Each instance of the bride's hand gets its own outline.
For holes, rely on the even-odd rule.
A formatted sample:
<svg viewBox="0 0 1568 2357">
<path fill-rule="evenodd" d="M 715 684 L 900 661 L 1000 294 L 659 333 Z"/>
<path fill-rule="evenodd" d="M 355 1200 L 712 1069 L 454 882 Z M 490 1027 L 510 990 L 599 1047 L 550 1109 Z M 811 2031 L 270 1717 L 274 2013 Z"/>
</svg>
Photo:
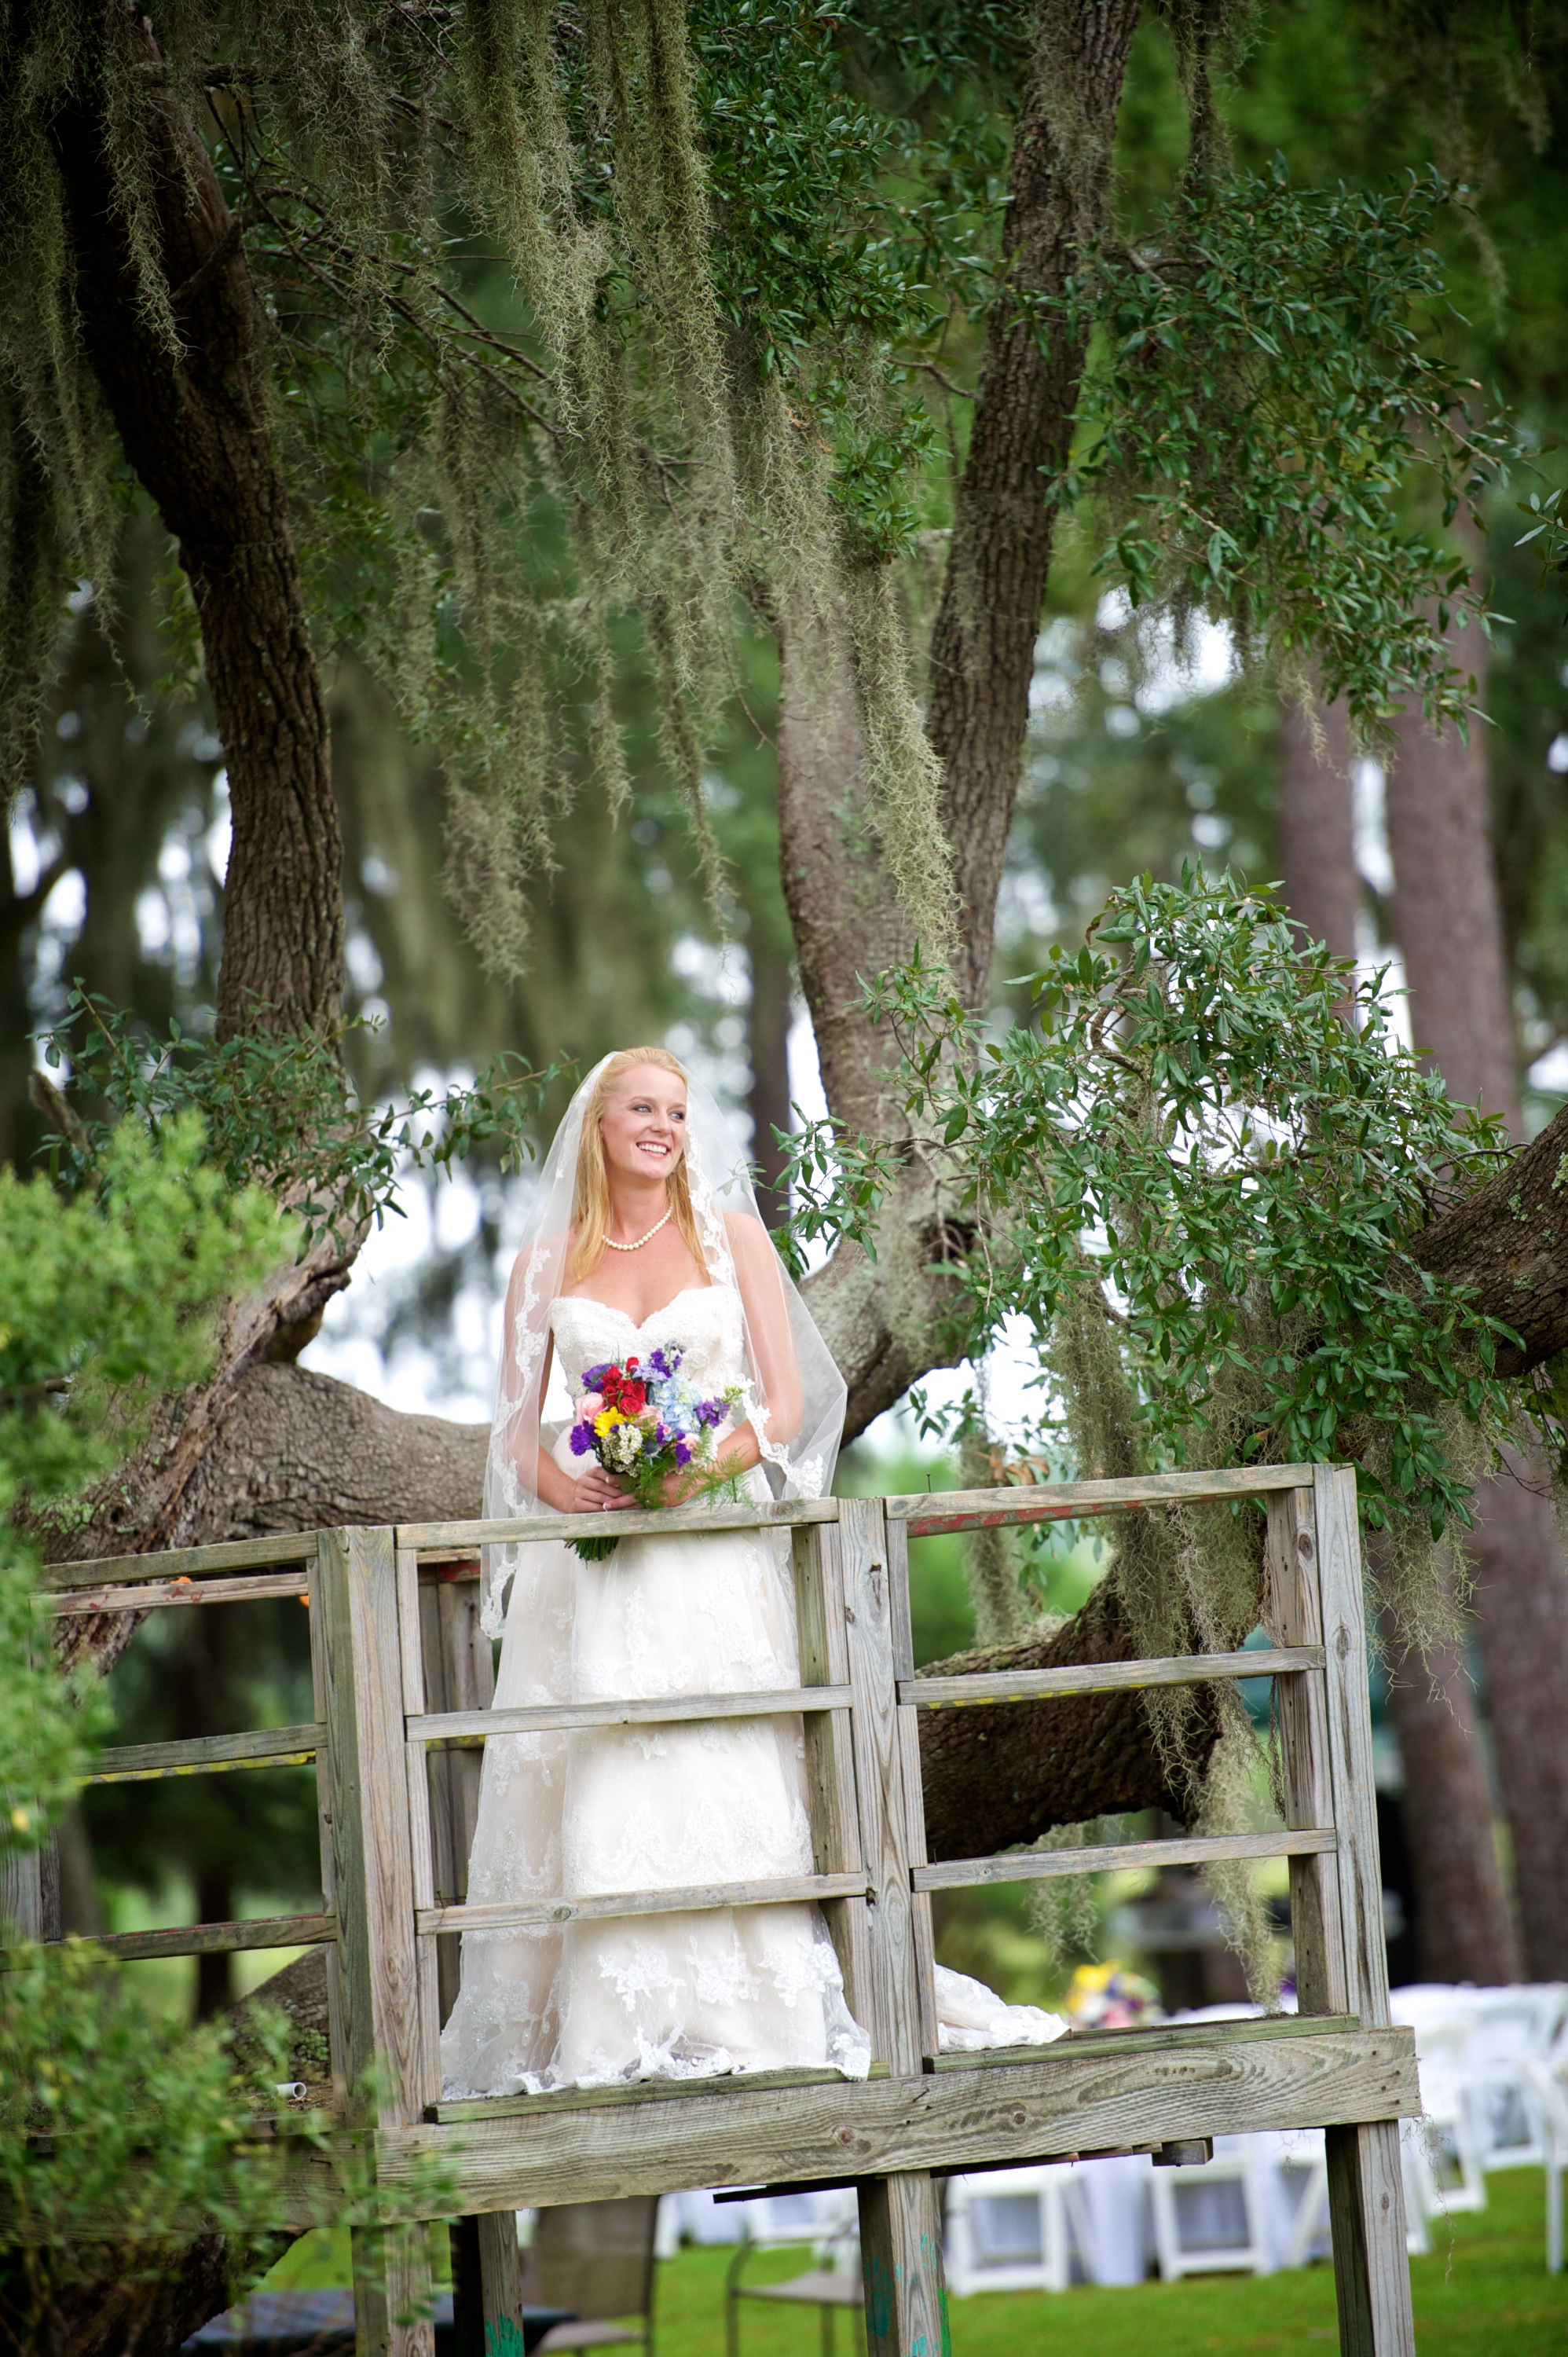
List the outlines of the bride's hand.
<svg viewBox="0 0 1568 2357">
<path fill-rule="evenodd" d="M 575 1481 L 571 1512 L 590 1512 L 624 1509 L 631 1502 L 619 1480 L 595 1462 Z"/>
</svg>

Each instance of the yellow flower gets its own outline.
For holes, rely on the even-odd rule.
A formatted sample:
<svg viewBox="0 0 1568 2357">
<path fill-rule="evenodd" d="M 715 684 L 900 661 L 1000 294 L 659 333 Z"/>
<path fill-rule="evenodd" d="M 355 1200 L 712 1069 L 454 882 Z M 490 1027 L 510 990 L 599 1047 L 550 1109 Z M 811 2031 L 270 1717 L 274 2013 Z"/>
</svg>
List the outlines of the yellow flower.
<svg viewBox="0 0 1568 2357">
<path fill-rule="evenodd" d="M 603 1410 L 594 1418 L 593 1428 L 598 1437 L 603 1437 L 613 1428 L 628 1420 L 618 1409 L 609 1407 Z"/>
<path fill-rule="evenodd" d="M 29 1830 L 31 1820 L 30 1812 L 26 1808 L 17 1804 L 11 1809 L 10 1815 L 13 1829 L 18 1833 L 25 1833 Z"/>
</svg>

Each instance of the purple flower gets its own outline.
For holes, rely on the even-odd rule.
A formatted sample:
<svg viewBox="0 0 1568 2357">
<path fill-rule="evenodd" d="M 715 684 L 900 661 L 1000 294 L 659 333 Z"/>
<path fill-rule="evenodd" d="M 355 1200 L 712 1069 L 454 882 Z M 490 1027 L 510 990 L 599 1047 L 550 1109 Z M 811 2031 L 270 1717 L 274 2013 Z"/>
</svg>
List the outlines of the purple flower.
<svg viewBox="0 0 1568 2357">
<path fill-rule="evenodd" d="M 672 1345 L 666 1345 L 655 1350 L 650 1355 L 649 1364 L 654 1375 L 661 1379 L 668 1379 L 678 1371 L 682 1359 L 682 1352 Z"/>
<path fill-rule="evenodd" d="M 585 1422 L 572 1426 L 569 1437 L 569 1443 L 572 1452 L 578 1457 L 592 1452 L 595 1437 L 592 1426 Z"/>
<path fill-rule="evenodd" d="M 690 1443 L 682 1437 L 678 1437 L 675 1442 L 675 1458 L 677 1467 L 683 1469 L 691 1463 L 693 1453 Z"/>
<path fill-rule="evenodd" d="M 582 1387 L 585 1392 L 597 1392 L 602 1389 L 604 1379 L 613 1371 L 617 1371 L 617 1361 L 603 1362 L 586 1370 L 582 1380 Z"/>
<path fill-rule="evenodd" d="M 715 1427 L 723 1421 L 725 1412 L 725 1403 L 719 1401 L 708 1401 L 698 1404 L 696 1413 L 702 1424 L 709 1427 Z"/>
</svg>

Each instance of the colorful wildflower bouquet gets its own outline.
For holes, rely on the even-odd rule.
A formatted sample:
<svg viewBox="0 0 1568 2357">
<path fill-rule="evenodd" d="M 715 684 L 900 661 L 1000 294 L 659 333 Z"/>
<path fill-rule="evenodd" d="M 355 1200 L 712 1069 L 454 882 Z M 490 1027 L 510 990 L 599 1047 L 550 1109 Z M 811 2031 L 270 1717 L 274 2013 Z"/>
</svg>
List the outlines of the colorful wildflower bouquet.
<svg viewBox="0 0 1568 2357">
<path fill-rule="evenodd" d="M 605 1362 L 585 1371 L 585 1390 L 576 1402 L 569 1440 L 575 1456 L 595 1455 L 601 1466 L 628 1485 L 628 1505 L 650 1511 L 663 1505 L 662 1487 L 670 1473 L 682 1473 L 683 1498 L 734 1484 L 717 1467 L 717 1430 L 743 1396 L 737 1386 L 712 1397 L 701 1397 L 696 1382 L 681 1372 L 683 1353 L 669 1342 L 643 1360 L 632 1355 L 625 1363 Z M 571 1543 L 584 1560 L 601 1561 L 614 1552 L 618 1540 L 585 1536 Z"/>
</svg>

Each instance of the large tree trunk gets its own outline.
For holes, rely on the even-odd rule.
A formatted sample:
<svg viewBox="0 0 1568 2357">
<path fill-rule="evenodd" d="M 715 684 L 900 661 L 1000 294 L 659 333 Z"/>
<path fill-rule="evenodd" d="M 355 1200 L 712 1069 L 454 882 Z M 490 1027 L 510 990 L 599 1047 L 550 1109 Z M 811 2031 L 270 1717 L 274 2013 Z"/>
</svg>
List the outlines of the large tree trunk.
<svg viewBox="0 0 1568 2357">
<path fill-rule="evenodd" d="M 1520 1953 L 1495 1846 L 1493 1813 L 1471 1684 L 1461 1655 L 1455 1647 L 1433 1648 L 1424 1658 L 1403 1652 L 1392 1630 L 1384 1624 L 1390 1667 L 1389 1704 L 1405 1771 L 1406 1790 L 1402 1816 L 1415 1889 L 1414 1929 L 1418 1975 L 1425 1981 L 1490 1984 L 1520 1977 Z"/>
<path fill-rule="evenodd" d="M 1509 985 L 1491 841 L 1486 731 L 1477 725 L 1466 746 L 1451 727 L 1435 740 L 1408 709 L 1398 722 L 1399 755 L 1387 780 L 1387 820 L 1394 877 L 1391 917 L 1407 971 L 1414 1042 L 1441 1071 L 1453 1096 L 1500 1115 L 1515 1140 L 1523 1135 Z M 1562 1704 L 1568 1688 L 1568 1584 L 1541 1467 L 1517 1463 L 1479 1487 L 1475 1545 L 1477 1617 L 1499 1783 L 1512 1838 L 1524 1970 L 1534 1980 L 1568 1978 L 1568 1890 L 1561 1868 L 1568 1849 L 1568 1725 Z M 1568 1227 L 1559 1189 L 1541 1241 Z"/>
<path fill-rule="evenodd" d="M 71 221 L 81 331 L 127 458 L 177 541 L 200 618 L 206 670 L 225 754 L 232 813 L 219 1012 L 221 1036 L 265 1028 L 288 1034 L 329 1027 L 339 1014 L 342 990 L 341 839 L 331 788 L 327 716 L 270 414 L 265 317 L 243 254 L 241 233 L 203 145 L 175 91 L 149 81 L 139 90 L 160 264 L 181 341 L 176 351 L 150 324 L 125 221 L 111 180 L 103 81 L 88 65 L 77 98 L 56 117 L 52 135 Z M 132 36 L 143 63 L 158 59 L 150 31 L 139 26 Z"/>
<path fill-rule="evenodd" d="M 1406 1779 L 1402 1808 L 1415 1896 L 1416 1939 L 1423 1974 L 1435 1979 L 1497 1979 L 1518 1951 L 1495 1850 L 1489 1780 L 1466 1663 L 1456 1645 L 1433 1645 L 1423 1659 L 1401 1656 L 1391 1664 L 1390 1706 Z M 1360 888 L 1355 860 L 1351 747 L 1342 705 L 1308 715 L 1289 705 L 1282 716 L 1281 850 L 1287 905 L 1309 940 L 1323 941 L 1337 956 L 1352 956 Z"/>
<path fill-rule="evenodd" d="M 840 616 L 779 616 L 781 670 L 779 734 L 779 813 L 782 879 L 829 1109 L 848 1132 L 890 1142 L 904 1153 L 903 1177 L 884 1208 L 875 1262 L 857 1244 L 842 1244 L 803 1290 L 850 1390 L 844 1437 L 853 1437 L 934 1365 L 951 1362 L 937 1335 L 943 1307 L 940 1284 L 929 1272 L 944 1255 L 945 1228 L 939 1193 L 886 1082 L 893 1044 L 870 1023 L 863 1005 L 862 982 L 907 960 L 915 945 L 870 821 L 860 717 L 846 628 Z"/>
<path fill-rule="evenodd" d="M 979 1012 L 987 1006 L 997 895 L 1020 776 L 1034 658 L 1056 522 L 1047 482 L 1068 457 L 1084 354 L 1055 324 L 1043 335 L 1027 298 L 1059 295 L 1105 218 L 1116 120 L 1141 0 L 1047 0 L 1040 13 L 1034 65 L 1015 136 L 1003 252 L 1004 290 L 992 311 L 968 454 L 957 490 L 950 557 L 931 644 L 929 732 L 944 768 L 944 822 L 952 854 L 961 915 L 955 973 L 964 1002 Z"/>
<path fill-rule="evenodd" d="M 1140 0 L 1046 0 L 1012 156 L 1002 292 L 993 310 L 932 643 L 928 729 L 944 770 L 942 813 L 960 905 L 952 968 L 966 1004 L 982 1010 L 988 997 L 995 907 L 1021 769 L 1034 657 L 1055 526 L 1046 482 L 1069 452 L 1084 351 L 1055 332 L 1044 339 L 1018 299 L 1060 294 L 1105 212 L 1117 113 Z M 842 1248 L 811 1283 L 811 1305 L 848 1381 L 850 1437 L 953 1351 L 941 1342 L 942 1289 L 929 1273 L 947 1252 L 945 1209 L 884 1084 L 894 1047 L 865 1020 L 860 985 L 907 957 L 914 943 L 880 854 L 865 790 L 864 754 L 845 628 L 787 614 L 778 617 L 782 674 L 779 756 L 782 877 L 831 1112 L 847 1128 L 904 1147 L 907 1177 L 885 1208 L 875 1265 L 855 1247 Z"/>
</svg>

